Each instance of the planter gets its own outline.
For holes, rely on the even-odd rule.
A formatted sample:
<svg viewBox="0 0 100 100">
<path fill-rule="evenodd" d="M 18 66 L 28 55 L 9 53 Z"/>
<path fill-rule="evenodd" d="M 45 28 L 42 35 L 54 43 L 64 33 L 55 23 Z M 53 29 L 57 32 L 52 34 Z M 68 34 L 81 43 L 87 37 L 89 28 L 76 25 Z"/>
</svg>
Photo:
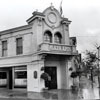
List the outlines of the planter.
<svg viewBox="0 0 100 100">
<path fill-rule="evenodd" d="M 45 80 L 45 81 L 49 81 L 51 79 L 49 75 L 50 74 L 44 73 L 42 73 L 41 76 L 41 78 Z"/>
</svg>

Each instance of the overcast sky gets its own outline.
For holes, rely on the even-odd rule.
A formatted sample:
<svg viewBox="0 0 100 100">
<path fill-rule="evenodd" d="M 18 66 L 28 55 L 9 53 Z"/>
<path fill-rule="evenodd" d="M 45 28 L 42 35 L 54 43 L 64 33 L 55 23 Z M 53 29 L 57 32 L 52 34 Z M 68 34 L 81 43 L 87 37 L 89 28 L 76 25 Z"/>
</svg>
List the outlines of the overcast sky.
<svg viewBox="0 0 100 100">
<path fill-rule="evenodd" d="M 92 50 L 94 47 L 95 49 L 94 44 L 100 44 L 100 0 L 63 0 L 62 6 L 63 10 L 63 14 L 65 18 L 66 17 L 73 22 L 70 25 L 70 36 L 76 36 L 77 38 L 77 48 L 81 54 L 83 52 L 87 49 L 90 50 Z M 11 28 L 16 27 L 27 24 L 26 21 L 29 17 L 31 17 L 33 12 L 37 9 L 41 12 L 46 9 L 46 8 L 50 6 L 51 2 L 52 2 L 55 8 L 59 10 L 59 8 L 61 0 L 0 0 L 0 31 Z"/>
</svg>

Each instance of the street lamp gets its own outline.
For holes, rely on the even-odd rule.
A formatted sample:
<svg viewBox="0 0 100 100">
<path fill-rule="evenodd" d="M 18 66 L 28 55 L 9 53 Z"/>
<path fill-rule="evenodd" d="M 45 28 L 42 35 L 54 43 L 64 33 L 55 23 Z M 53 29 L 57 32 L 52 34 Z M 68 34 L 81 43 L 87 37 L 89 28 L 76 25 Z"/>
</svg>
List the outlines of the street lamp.
<svg viewBox="0 0 100 100">
<path fill-rule="evenodd" d="M 90 69 L 91 75 L 91 84 L 93 88 L 93 67 L 91 65 Z"/>
<path fill-rule="evenodd" d="M 100 89 L 100 77 L 99 74 L 100 76 L 99 71 L 100 73 L 99 68 L 99 54 L 100 46 L 97 47 L 98 53 L 98 84 Z"/>
</svg>

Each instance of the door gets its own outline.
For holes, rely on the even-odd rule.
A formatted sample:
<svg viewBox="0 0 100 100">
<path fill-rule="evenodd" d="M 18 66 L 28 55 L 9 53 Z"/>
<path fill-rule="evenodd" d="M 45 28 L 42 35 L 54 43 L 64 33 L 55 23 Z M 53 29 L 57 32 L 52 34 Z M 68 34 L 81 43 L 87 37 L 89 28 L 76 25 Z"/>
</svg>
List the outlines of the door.
<svg viewBox="0 0 100 100">
<path fill-rule="evenodd" d="M 50 81 L 45 81 L 45 86 L 49 88 L 50 89 L 57 89 L 57 67 L 45 67 L 45 72 L 49 74 L 48 75 L 52 78 L 51 79 Z"/>
</svg>

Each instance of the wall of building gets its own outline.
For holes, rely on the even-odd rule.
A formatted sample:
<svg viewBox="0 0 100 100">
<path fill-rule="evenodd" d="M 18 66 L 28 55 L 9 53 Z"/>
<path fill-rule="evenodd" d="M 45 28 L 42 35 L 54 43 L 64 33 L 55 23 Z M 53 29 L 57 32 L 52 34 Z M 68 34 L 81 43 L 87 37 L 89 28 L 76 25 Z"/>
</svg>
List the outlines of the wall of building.
<svg viewBox="0 0 100 100">
<path fill-rule="evenodd" d="M 13 66 L 26 64 L 30 63 L 32 59 L 31 55 L 27 55 L 29 56 L 20 56 L 14 57 L 16 56 L 12 57 L 8 57 L 0 58 L 0 67 L 8 67 Z"/>
<path fill-rule="evenodd" d="M 32 42 L 33 46 L 32 47 L 32 51 L 35 52 L 37 51 L 37 20 L 34 20 L 32 30 L 33 33 L 32 38 Z"/>
<path fill-rule="evenodd" d="M 44 86 L 44 80 L 40 78 L 40 77 L 43 72 L 41 71 L 41 67 L 45 66 L 44 65 L 44 61 L 36 61 L 38 62 L 33 62 L 33 63 L 27 66 L 27 90 L 29 91 L 40 92 L 44 89 L 42 88 L 46 88 Z M 34 78 L 34 71 L 37 71 L 37 78 Z"/>
<path fill-rule="evenodd" d="M 66 67 L 66 72 L 67 78 L 66 76 L 67 80 L 67 89 L 70 89 L 73 84 L 73 80 L 70 76 L 72 72 L 73 71 L 68 70 L 71 68 L 73 68 L 73 64 L 72 59 L 68 60 L 67 58 Z"/>
<path fill-rule="evenodd" d="M 63 59 L 60 61 L 60 71 L 61 77 L 60 82 L 61 86 L 60 84 L 61 88 L 60 86 L 61 89 L 66 89 L 67 87 L 67 85 L 68 81 L 66 77 L 67 77 L 66 70 L 66 63 L 65 58 L 61 58 Z"/>
<path fill-rule="evenodd" d="M 2 41 L 7 40 L 8 49 L 7 54 L 8 57 L 12 56 L 16 56 L 16 38 L 21 37 L 23 38 L 23 54 L 27 54 L 32 53 L 32 48 L 31 50 L 32 45 L 32 41 L 31 36 L 32 38 L 32 32 L 29 31 L 31 30 L 23 30 L 25 31 L 21 31 L 9 34 L 3 35 L 0 37 L 1 41 L 0 39 L 0 49 L 1 53 L 0 51 L 0 57 L 2 57 Z"/>
<path fill-rule="evenodd" d="M 4 67 L 8 66 L 12 66 L 17 64 L 21 64 L 28 63 L 30 62 L 32 57 L 31 56 L 32 52 L 33 54 L 32 47 L 35 47 L 33 46 L 32 45 L 32 40 L 33 32 L 32 34 L 31 29 L 27 30 L 19 31 L 18 32 L 6 34 L 1 36 L 0 39 L 0 67 L 6 66 Z M 16 55 L 16 38 L 20 38 L 18 37 L 22 37 L 23 41 L 23 53 L 19 55 Z M 2 58 L 2 41 L 5 41 L 3 40 L 7 40 L 7 56 L 5 57 L 4 55 Z"/>
<path fill-rule="evenodd" d="M 44 21 L 43 28 L 42 36 L 43 36 L 45 31 L 48 30 L 52 33 L 53 39 L 52 38 L 52 43 L 56 43 L 54 41 L 54 35 L 56 32 L 60 32 L 62 36 L 62 43 L 60 44 L 64 44 L 69 45 L 69 26 L 64 25 L 60 24 L 60 26 L 56 28 L 54 28 L 54 29 L 48 26 L 47 25 Z"/>
<path fill-rule="evenodd" d="M 45 66 L 48 67 L 57 67 L 57 88 L 60 89 L 66 89 L 67 84 L 66 75 L 66 67 L 65 63 L 66 63 L 63 57 L 61 61 L 59 57 L 60 56 L 49 56 L 48 59 L 45 60 Z M 63 62 L 63 60 L 64 60 L 64 61 Z"/>
<path fill-rule="evenodd" d="M 54 41 L 54 36 L 56 32 L 60 32 L 62 36 L 62 43 L 60 44 L 64 44 L 69 45 L 69 24 L 66 25 L 66 24 L 61 23 L 61 22 L 63 19 L 60 15 L 56 9 L 52 10 L 50 9 L 52 8 L 48 8 L 42 13 L 46 16 L 45 17 L 43 20 L 41 16 L 35 19 L 34 18 L 33 25 L 33 30 L 32 28 L 33 34 L 33 40 L 32 40 L 34 45 L 33 49 L 35 53 L 36 50 L 38 50 L 40 44 L 44 42 L 43 38 L 44 40 L 44 35 L 45 31 L 49 30 L 52 34 L 52 43 L 56 43 Z M 48 21 L 49 12 L 50 14 L 51 12 L 55 14 L 57 19 L 56 18 L 57 22 L 54 23 L 56 24 L 53 24 L 49 22 Z M 52 20 L 56 20 L 54 19 L 52 18 Z"/>
<path fill-rule="evenodd" d="M 63 31 L 64 44 L 69 45 L 70 45 L 69 32 L 69 25 L 63 25 L 62 29 L 63 28 L 62 32 Z"/>
</svg>

